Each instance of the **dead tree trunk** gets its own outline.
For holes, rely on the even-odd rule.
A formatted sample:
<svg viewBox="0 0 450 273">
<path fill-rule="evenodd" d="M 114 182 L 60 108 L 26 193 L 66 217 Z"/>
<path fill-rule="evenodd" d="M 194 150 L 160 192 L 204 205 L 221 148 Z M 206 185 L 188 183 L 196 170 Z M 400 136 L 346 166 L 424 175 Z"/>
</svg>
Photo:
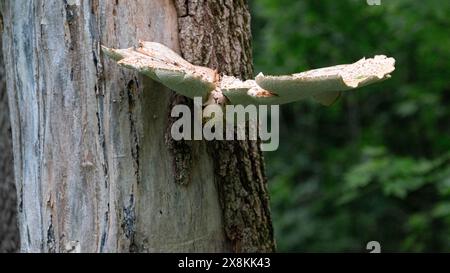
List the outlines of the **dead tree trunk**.
<svg viewBox="0 0 450 273">
<path fill-rule="evenodd" d="M 11 139 L 11 130 L 9 118 L 8 103 L 7 95 L 5 85 L 5 77 L 2 52 L 0 52 L 0 253 L 5 252 L 17 252 L 19 245 L 19 235 L 16 216 L 17 214 L 16 192 L 14 184 L 13 167 L 12 142 Z M 1 44 L 1 36 L 0 38 L 0 46 Z"/>
<path fill-rule="evenodd" d="M 25 252 L 78 252 L 247 251 L 274 251 L 274 243 L 262 157 L 257 143 L 245 141 L 207 143 L 203 141 L 173 142 L 166 133 L 171 121 L 168 117 L 173 104 L 185 101 L 151 80 L 122 69 L 102 57 L 99 44 L 120 48 L 132 46 L 139 40 L 158 41 L 180 52 L 188 61 L 209 66 L 244 78 L 252 74 L 249 17 L 245 1 L 216 1 L 122 0 L 118 1 L 78 0 L 7 0 L 3 2 L 4 34 L 4 53 L 12 127 L 15 179 L 18 192 L 21 250 Z"/>
</svg>

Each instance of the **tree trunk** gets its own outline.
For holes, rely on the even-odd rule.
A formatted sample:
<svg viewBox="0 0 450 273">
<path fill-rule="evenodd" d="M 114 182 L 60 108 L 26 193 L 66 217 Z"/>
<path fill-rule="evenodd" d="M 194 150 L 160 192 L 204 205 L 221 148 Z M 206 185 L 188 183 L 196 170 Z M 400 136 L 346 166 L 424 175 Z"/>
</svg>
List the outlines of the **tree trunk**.
<svg viewBox="0 0 450 273">
<path fill-rule="evenodd" d="M 14 184 L 13 169 L 13 161 L 11 135 L 11 130 L 9 118 L 8 103 L 7 95 L 5 87 L 5 77 L 2 52 L 0 52 L 0 253 L 5 252 L 17 252 L 19 245 L 19 235 L 16 215 L 17 213 L 16 192 Z M 0 45 L 1 43 L 1 36 L 0 38 Z"/>
<path fill-rule="evenodd" d="M 220 1 L 118 0 L 112 1 L 84 0 L 8 0 L 3 4 L 4 32 L 4 50 L 12 128 L 15 178 L 18 191 L 21 250 L 27 252 L 162 252 L 271 251 L 275 249 L 261 153 L 256 142 L 174 142 L 167 133 L 172 121 L 169 117 L 172 104 L 188 101 L 151 80 L 122 69 L 102 56 L 99 44 L 119 48 L 129 47 L 141 40 L 160 42 L 182 53 L 188 61 L 213 67 L 225 72 L 244 77 L 251 75 L 251 59 L 249 14 L 244 1 Z"/>
</svg>

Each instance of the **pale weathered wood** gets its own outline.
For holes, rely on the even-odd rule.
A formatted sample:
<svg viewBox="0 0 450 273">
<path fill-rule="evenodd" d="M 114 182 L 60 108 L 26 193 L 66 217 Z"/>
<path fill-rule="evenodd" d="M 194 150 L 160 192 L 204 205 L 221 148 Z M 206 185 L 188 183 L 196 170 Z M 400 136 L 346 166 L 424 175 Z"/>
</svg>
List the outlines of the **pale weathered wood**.
<svg viewBox="0 0 450 273">
<path fill-rule="evenodd" d="M 273 251 L 274 243 L 261 153 L 256 142 L 227 142 L 207 144 L 201 141 L 175 143 L 166 133 L 172 121 L 168 118 L 170 106 L 179 102 L 189 102 L 150 80 L 124 70 L 102 56 L 99 44 L 117 48 L 130 47 L 138 40 L 159 42 L 181 53 L 191 62 L 212 67 L 237 76 L 249 77 L 251 73 L 251 58 L 249 14 L 244 1 L 219 1 L 119 0 L 104 1 L 94 0 L 5 0 L 3 4 L 4 32 L 4 49 L 11 113 L 16 185 L 19 193 L 19 220 L 22 252 L 75 252 L 246 251 Z"/>
<path fill-rule="evenodd" d="M 16 182 L 20 192 L 21 250 L 26 252 L 53 251 L 60 252 L 81 251 L 85 252 L 146 251 L 224 251 L 228 249 L 221 222 L 221 212 L 213 179 L 213 167 L 204 145 L 198 145 L 197 162 L 192 165 L 192 180 L 188 187 L 174 183 L 174 168 L 164 140 L 170 92 L 158 85 L 121 69 L 103 58 L 100 52 L 100 43 L 117 47 L 132 46 L 138 39 L 158 41 L 178 51 L 177 13 L 171 1 L 164 0 L 152 1 L 140 0 L 100 1 L 54 0 L 44 1 L 12 0 L 5 2 L 3 11 L 6 64 L 13 129 Z"/>
</svg>

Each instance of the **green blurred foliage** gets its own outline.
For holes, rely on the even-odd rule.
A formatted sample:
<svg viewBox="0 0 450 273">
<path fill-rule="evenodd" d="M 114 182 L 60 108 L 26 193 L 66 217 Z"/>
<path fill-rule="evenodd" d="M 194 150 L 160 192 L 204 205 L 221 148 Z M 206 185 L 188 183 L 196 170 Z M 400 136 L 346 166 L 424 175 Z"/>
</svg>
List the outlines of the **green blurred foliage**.
<svg viewBox="0 0 450 273">
<path fill-rule="evenodd" d="M 280 149 L 266 154 L 274 224 L 279 251 L 325 252 L 344 251 L 365 251 L 367 241 L 377 240 L 381 243 L 382 251 L 403 252 L 450 252 L 450 9 L 450 1 L 433 0 L 427 1 L 381 0 L 381 6 L 368 6 L 365 0 L 250 0 L 253 22 L 255 72 L 262 71 L 266 74 L 287 74 L 325 66 L 354 62 L 361 58 L 382 54 L 397 58 L 396 70 L 388 81 L 345 94 L 330 108 L 308 101 L 281 106 Z"/>
</svg>

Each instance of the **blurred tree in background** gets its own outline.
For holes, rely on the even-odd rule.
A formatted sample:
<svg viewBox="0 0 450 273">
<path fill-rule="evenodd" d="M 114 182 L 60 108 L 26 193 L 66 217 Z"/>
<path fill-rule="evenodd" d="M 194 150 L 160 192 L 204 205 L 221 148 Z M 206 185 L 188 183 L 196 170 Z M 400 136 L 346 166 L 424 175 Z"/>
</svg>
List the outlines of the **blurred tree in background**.
<svg viewBox="0 0 450 273">
<path fill-rule="evenodd" d="M 432 0 L 426 2 L 402 0 L 382 1 L 380 6 L 368 6 L 365 0 L 252 0 L 255 70 L 270 74 L 293 73 L 315 68 L 356 61 L 360 58 L 383 54 L 397 58 L 396 70 L 389 81 L 352 92 L 348 92 L 330 108 L 308 101 L 282 106 L 279 150 L 266 154 L 275 229 L 279 251 L 301 251 L 312 252 L 335 251 L 365 251 L 366 242 L 373 240 L 380 241 L 383 251 L 421 252 L 425 251 L 450 252 L 450 22 L 450 1 Z"/>
</svg>

